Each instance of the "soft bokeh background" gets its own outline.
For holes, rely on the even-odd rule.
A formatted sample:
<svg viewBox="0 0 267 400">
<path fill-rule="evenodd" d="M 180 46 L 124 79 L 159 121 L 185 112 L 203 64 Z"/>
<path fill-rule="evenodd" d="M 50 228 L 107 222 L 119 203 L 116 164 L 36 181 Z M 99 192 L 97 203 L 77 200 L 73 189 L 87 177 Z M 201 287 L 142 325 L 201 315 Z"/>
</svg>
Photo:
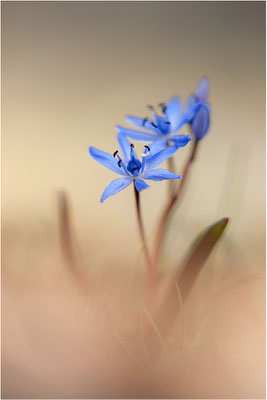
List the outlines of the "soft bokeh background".
<svg viewBox="0 0 267 400">
<path fill-rule="evenodd" d="M 99 275 L 107 263 L 112 271 L 122 260 L 124 270 L 138 259 L 140 248 L 136 230 L 133 196 L 131 187 L 100 205 L 99 199 L 104 188 L 115 177 L 113 173 L 95 163 L 88 155 L 89 144 L 112 153 L 117 149 L 115 124 L 122 124 L 125 113 L 147 116 L 146 105 L 166 101 L 174 94 L 179 94 L 184 102 L 203 75 L 210 79 L 211 127 L 208 135 L 201 143 L 191 180 L 182 205 L 172 222 L 165 253 L 174 262 L 183 255 L 190 242 L 202 228 L 223 216 L 230 216 L 231 222 L 221 248 L 229 258 L 227 263 L 234 273 L 263 271 L 265 259 L 265 2 L 15 2 L 2 2 L 2 199 L 3 269 L 7 284 L 13 288 L 8 296 L 7 306 L 16 308 L 15 293 L 32 288 L 31 279 L 50 281 L 47 277 L 55 267 L 53 255 L 56 251 L 57 223 L 56 192 L 63 189 L 69 196 L 75 230 L 84 256 L 86 267 L 92 274 Z M 156 183 L 142 194 L 142 205 L 148 237 L 151 236 L 158 214 L 166 195 L 166 183 Z M 179 150 L 175 158 L 179 174 L 190 150 L 189 146 Z"/>
</svg>

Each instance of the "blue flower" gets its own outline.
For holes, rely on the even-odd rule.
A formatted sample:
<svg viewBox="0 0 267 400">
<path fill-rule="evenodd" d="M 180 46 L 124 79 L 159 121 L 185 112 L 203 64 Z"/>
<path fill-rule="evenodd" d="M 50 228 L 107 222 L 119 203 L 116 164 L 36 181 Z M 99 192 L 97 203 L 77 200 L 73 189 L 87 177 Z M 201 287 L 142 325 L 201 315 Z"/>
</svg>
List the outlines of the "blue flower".
<svg viewBox="0 0 267 400">
<path fill-rule="evenodd" d="M 198 84 L 194 94 L 189 97 L 187 104 L 187 110 L 185 114 L 187 115 L 188 123 L 191 125 L 192 131 L 197 142 L 205 136 L 208 131 L 210 122 L 210 106 L 207 102 L 208 93 L 209 89 L 209 83 L 207 78 L 203 78 Z"/>
<path fill-rule="evenodd" d="M 181 176 L 164 169 L 155 168 L 173 155 L 177 150 L 179 146 L 175 145 L 166 147 L 162 142 L 158 142 L 151 145 L 151 147 L 146 146 L 143 154 L 142 155 L 142 162 L 138 159 L 134 150 L 134 145 L 129 143 L 125 136 L 118 134 L 118 138 L 123 158 L 121 158 L 118 151 L 117 151 L 112 155 L 92 147 L 89 148 L 89 152 L 94 160 L 121 176 L 121 177 L 111 182 L 105 189 L 100 200 L 102 202 L 109 197 L 119 192 L 124 189 L 132 183 L 139 192 L 149 187 L 149 185 L 143 180 L 148 180 L 157 181 L 173 179 L 180 179 Z"/>
<path fill-rule="evenodd" d="M 126 116 L 126 121 L 138 127 L 138 130 L 126 128 L 119 125 L 116 126 L 118 132 L 138 141 L 143 141 L 149 143 L 156 141 L 162 141 L 165 146 L 171 142 L 179 147 L 184 147 L 191 139 L 189 135 L 176 135 L 182 126 L 188 122 L 186 116 L 182 114 L 182 109 L 180 99 L 177 97 L 172 97 L 167 104 L 164 103 L 158 104 L 161 109 L 162 115 L 157 114 L 153 106 L 148 106 L 148 107 L 152 114 L 152 118 L 143 118 L 130 115 Z M 145 129 L 148 132 L 144 132 Z"/>
</svg>

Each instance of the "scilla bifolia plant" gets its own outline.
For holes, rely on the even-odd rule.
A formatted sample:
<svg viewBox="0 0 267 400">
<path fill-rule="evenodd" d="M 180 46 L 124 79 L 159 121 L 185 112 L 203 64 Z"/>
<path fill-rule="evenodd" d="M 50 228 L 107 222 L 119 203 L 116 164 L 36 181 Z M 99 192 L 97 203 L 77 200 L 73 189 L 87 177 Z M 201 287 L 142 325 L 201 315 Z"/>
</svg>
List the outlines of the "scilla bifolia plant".
<svg viewBox="0 0 267 400">
<path fill-rule="evenodd" d="M 153 106 L 148 106 L 153 117 L 140 117 L 128 115 L 125 120 L 136 127 L 136 130 L 117 125 L 118 135 L 117 139 L 120 147 L 120 153 L 117 149 L 112 155 L 90 146 L 89 151 L 94 160 L 118 174 L 120 178 L 114 180 L 105 189 L 100 199 L 101 203 L 106 199 L 133 184 L 136 203 L 138 222 L 146 260 L 149 272 L 149 282 L 153 283 L 161 249 L 171 212 L 181 197 L 190 169 L 195 157 L 199 141 L 203 139 L 208 132 L 210 117 L 210 107 L 207 102 L 208 92 L 208 80 L 204 77 L 199 83 L 194 94 L 190 96 L 184 110 L 178 97 L 174 96 L 166 103 L 159 103 L 160 115 Z M 182 178 L 180 184 L 173 185 L 156 229 L 152 253 L 151 255 L 146 243 L 143 223 L 140 208 L 140 192 L 150 186 L 145 181 L 177 180 Z M 183 170 L 182 177 L 175 173 L 174 164 L 170 161 L 178 149 L 187 145 L 191 139 L 189 135 L 178 135 L 179 130 L 186 125 L 190 127 L 192 135 L 192 142 L 190 154 Z M 146 142 L 141 160 L 138 159 L 134 149 L 134 144 L 127 139 Z M 156 168 L 166 160 L 171 171 L 164 169 Z"/>
<path fill-rule="evenodd" d="M 186 256 L 168 276 L 166 282 L 162 284 L 156 292 L 157 297 L 152 296 L 160 256 L 171 215 L 180 200 L 190 173 L 200 142 L 208 132 L 210 123 L 210 106 L 207 102 L 209 85 L 207 79 L 203 78 L 198 84 L 194 94 L 189 97 L 184 109 L 178 97 L 172 97 L 166 104 L 161 102 L 158 106 L 159 113 L 153 106 L 147 106 L 152 114 L 151 118 L 128 115 L 125 120 L 136 127 L 134 129 L 117 125 L 120 153 L 117 149 L 112 155 L 91 147 L 89 149 L 90 154 L 96 161 L 120 175 L 120 178 L 114 180 L 105 189 L 100 200 L 101 202 L 132 184 L 134 189 L 138 221 L 145 257 L 148 268 L 148 308 L 152 315 L 142 306 L 142 311 L 146 316 L 149 323 L 140 343 L 138 332 L 136 330 L 136 337 L 131 337 L 135 342 L 136 348 L 141 345 L 150 362 L 158 358 L 166 344 L 165 340 L 178 318 L 180 330 L 179 334 L 181 346 L 183 342 L 183 307 L 205 263 L 216 244 L 220 239 L 228 223 L 228 218 L 223 218 L 206 228 L 197 235 Z M 152 250 L 147 247 L 140 207 L 140 192 L 148 187 L 147 181 L 155 181 L 168 180 L 169 186 L 168 196 L 156 227 Z M 190 145 L 189 155 L 182 172 L 181 176 L 176 174 L 175 167 L 173 160 L 177 149 Z M 140 160 L 135 153 L 133 140 L 144 142 L 144 151 Z M 192 136 L 178 134 L 182 127 L 188 127 Z M 168 169 L 155 168 L 165 161 L 168 165 Z M 177 314 L 177 300 L 179 300 L 179 311 Z"/>
</svg>

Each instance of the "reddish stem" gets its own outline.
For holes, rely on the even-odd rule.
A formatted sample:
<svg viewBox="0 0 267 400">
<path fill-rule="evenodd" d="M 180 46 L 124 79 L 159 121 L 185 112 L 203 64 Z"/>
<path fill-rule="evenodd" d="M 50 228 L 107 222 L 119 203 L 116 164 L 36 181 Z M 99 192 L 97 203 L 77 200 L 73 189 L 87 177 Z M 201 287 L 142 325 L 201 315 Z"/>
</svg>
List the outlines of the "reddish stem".
<svg viewBox="0 0 267 400">
<path fill-rule="evenodd" d="M 182 194 L 187 180 L 190 173 L 191 167 L 196 155 L 196 153 L 198 146 L 198 141 L 194 141 L 192 149 L 183 171 L 181 181 L 179 185 L 177 190 L 170 196 L 162 213 L 156 230 L 154 243 L 153 250 L 153 263 L 156 267 L 158 265 L 160 254 L 162 248 L 163 242 L 169 221 L 175 205 L 177 205 L 181 199 Z"/>
</svg>

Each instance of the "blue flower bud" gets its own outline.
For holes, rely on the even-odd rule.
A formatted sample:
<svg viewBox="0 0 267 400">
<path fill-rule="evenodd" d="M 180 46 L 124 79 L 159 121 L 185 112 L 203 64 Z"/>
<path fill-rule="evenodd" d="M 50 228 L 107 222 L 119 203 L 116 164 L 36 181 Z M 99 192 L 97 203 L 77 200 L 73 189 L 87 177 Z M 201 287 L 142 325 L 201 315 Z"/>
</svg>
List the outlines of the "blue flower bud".
<svg viewBox="0 0 267 400">
<path fill-rule="evenodd" d="M 206 134 L 208 132 L 210 120 L 210 108 L 208 104 L 202 104 L 196 113 L 193 119 L 191 124 L 192 128 L 192 131 L 196 140 L 198 141 L 202 139 Z"/>
<path fill-rule="evenodd" d="M 207 102 L 207 100 L 209 89 L 209 83 L 207 78 L 203 78 L 198 84 L 194 94 L 189 97 L 187 104 L 187 109 L 185 114 L 188 122 L 191 125 L 192 131 L 196 141 L 201 140 L 207 133 L 209 128 L 210 122 L 210 106 Z"/>
</svg>

